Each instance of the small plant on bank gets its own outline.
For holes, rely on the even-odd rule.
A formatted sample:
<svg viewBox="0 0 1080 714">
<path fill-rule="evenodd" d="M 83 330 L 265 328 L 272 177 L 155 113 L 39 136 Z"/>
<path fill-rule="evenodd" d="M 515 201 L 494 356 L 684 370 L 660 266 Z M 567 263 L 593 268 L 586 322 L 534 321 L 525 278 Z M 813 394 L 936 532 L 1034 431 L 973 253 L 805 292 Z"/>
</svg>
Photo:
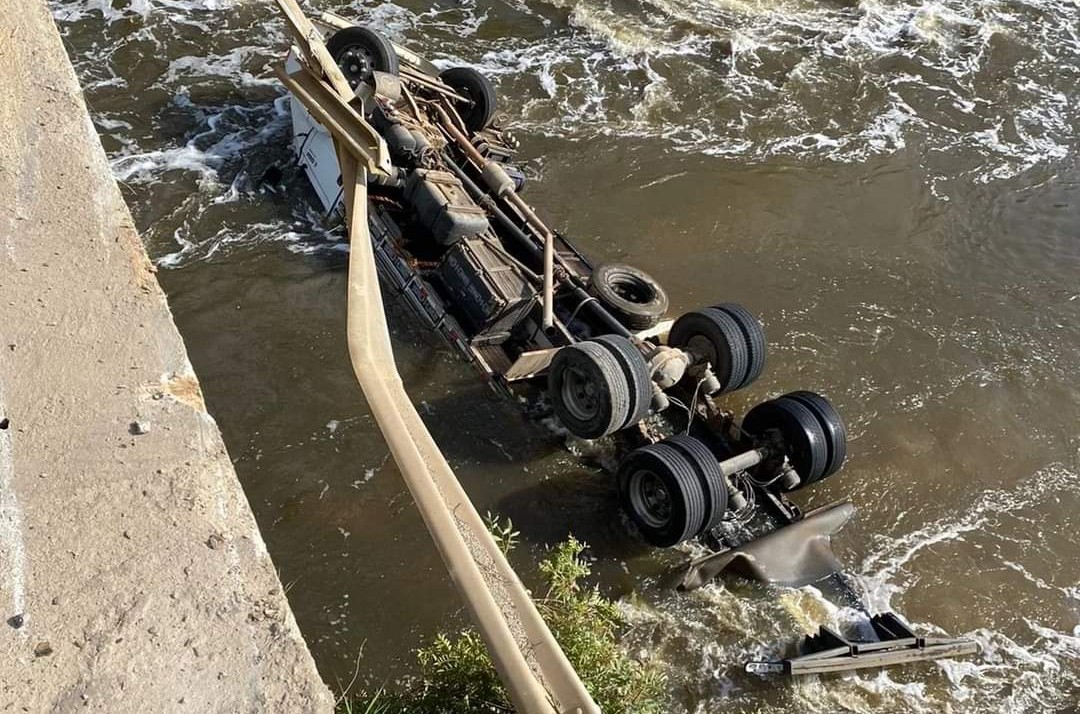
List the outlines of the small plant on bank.
<svg viewBox="0 0 1080 714">
<path fill-rule="evenodd" d="M 383 690 L 379 690 L 373 694 L 361 696 L 355 699 L 343 698 L 338 702 L 337 711 L 343 714 L 396 714 L 402 710 L 396 706 L 392 698 L 386 695 Z"/>
<path fill-rule="evenodd" d="M 485 524 L 504 556 L 508 555 L 517 546 L 520 533 L 513 528 L 512 521 L 508 518 L 503 522 L 490 512 L 487 512 L 485 516 Z"/>
<path fill-rule="evenodd" d="M 582 584 L 592 570 L 581 557 L 585 545 L 572 538 L 555 547 L 539 567 L 548 587 L 544 596 L 536 601 L 550 629 L 604 714 L 661 714 L 667 710 L 666 678 L 654 665 L 634 660 L 619 647 L 618 638 L 626 623 L 616 604 L 604 597 L 597 588 Z M 348 712 L 371 714 L 496 714 L 515 711 L 478 633 L 470 629 L 452 637 L 440 633 L 431 644 L 416 652 L 420 675 L 404 683 L 402 691 L 390 694 L 383 691 L 354 699 Z M 508 520 L 505 527 L 489 517 L 489 526 L 494 534 L 504 536 L 501 545 L 517 536 Z"/>
</svg>

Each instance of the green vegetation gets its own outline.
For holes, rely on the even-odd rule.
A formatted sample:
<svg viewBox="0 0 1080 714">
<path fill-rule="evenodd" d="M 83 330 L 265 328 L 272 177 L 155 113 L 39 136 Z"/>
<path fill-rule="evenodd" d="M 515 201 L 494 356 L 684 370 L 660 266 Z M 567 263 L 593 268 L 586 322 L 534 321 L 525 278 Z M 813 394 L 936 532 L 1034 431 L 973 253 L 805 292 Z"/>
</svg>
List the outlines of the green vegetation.
<svg viewBox="0 0 1080 714">
<path fill-rule="evenodd" d="M 580 557 L 585 545 L 572 538 L 554 548 L 539 567 L 547 586 L 546 594 L 536 601 L 547 623 L 604 714 L 660 714 L 667 710 L 666 678 L 654 665 L 633 660 L 619 647 L 618 636 L 626 624 L 616 604 L 602 596 L 597 588 L 582 584 L 591 569 Z M 381 690 L 343 701 L 338 711 L 355 714 L 497 714 L 514 711 L 492 665 L 480 636 L 471 629 L 452 637 L 442 634 L 416 653 L 420 675 L 402 683 L 400 692 Z M 488 523 L 504 549 L 509 550 L 517 538 L 511 524 Z"/>
</svg>

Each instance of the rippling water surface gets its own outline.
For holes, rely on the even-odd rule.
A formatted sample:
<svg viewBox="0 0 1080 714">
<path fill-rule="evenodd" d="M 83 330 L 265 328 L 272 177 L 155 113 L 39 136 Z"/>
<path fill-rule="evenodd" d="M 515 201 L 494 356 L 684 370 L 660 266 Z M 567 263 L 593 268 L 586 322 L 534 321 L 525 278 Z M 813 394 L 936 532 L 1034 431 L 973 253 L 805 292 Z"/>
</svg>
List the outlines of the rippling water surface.
<svg viewBox="0 0 1080 714">
<path fill-rule="evenodd" d="M 836 542 L 873 609 L 895 608 L 926 629 L 973 637 L 982 647 L 977 659 L 777 683 L 743 675 L 739 663 L 749 655 L 773 654 L 818 624 L 851 622 L 858 613 L 831 605 L 813 589 L 784 590 L 731 581 L 679 596 L 657 586 L 666 561 L 624 536 L 605 476 L 562 446 L 557 435 L 492 396 L 395 301 L 389 304 L 403 375 L 478 507 L 514 516 L 527 544 L 517 555 L 523 569 L 550 543 L 572 531 L 591 543 L 601 585 L 623 599 L 633 626 L 626 645 L 665 663 L 681 711 L 1072 712 L 1080 710 L 1080 203 L 1080 8 L 1074 0 L 601 0 L 400 2 L 320 5 L 362 18 L 440 62 L 478 65 L 497 80 L 507 121 L 518 128 L 533 183 L 529 198 L 592 255 L 639 264 L 664 282 L 678 311 L 724 299 L 743 302 L 764 318 L 773 350 L 765 377 L 730 401 L 740 411 L 771 395 L 803 386 L 827 393 L 843 410 L 854 436 L 847 468 L 803 499 L 810 506 L 850 496 L 861 511 Z M 374 685 L 410 670 L 409 650 L 448 622 L 463 622 L 457 602 L 351 376 L 343 341 L 345 244 L 320 228 L 317 201 L 289 162 L 286 101 L 269 68 L 287 42 L 270 2 L 211 0 L 53 0 L 54 9 L 121 187 L 135 214 L 298 617 L 328 683 L 349 682 L 361 650 L 360 673 Z M 285 168 L 280 186 L 261 181 L 271 165 Z"/>
</svg>

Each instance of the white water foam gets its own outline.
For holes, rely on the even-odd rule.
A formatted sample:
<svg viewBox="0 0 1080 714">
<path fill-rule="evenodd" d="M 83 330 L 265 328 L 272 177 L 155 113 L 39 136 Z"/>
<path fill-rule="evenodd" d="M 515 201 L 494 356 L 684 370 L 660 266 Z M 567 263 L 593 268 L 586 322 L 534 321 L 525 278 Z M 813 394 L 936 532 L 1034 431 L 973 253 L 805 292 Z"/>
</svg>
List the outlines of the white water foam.
<svg viewBox="0 0 1080 714">
<path fill-rule="evenodd" d="M 1070 711 L 1080 693 L 1080 623 L 1059 631 L 1036 615 L 1018 616 L 1012 624 L 998 611 L 1001 627 L 1009 626 L 1010 633 L 987 628 L 952 634 L 970 638 L 980 646 L 978 656 L 916 667 L 850 673 L 836 677 L 802 677 L 783 685 L 771 684 L 763 691 L 760 680 L 739 670 L 744 660 L 782 658 L 786 647 L 824 623 L 841 631 L 866 630 L 866 613 L 832 604 L 813 586 L 794 590 L 733 583 L 715 583 L 687 595 L 647 589 L 643 596 L 622 603 L 631 628 L 626 641 L 632 652 L 657 656 L 677 691 L 691 690 L 690 704 L 676 711 L 744 710 L 825 712 L 897 712 L 973 714 L 989 711 L 1016 712 Z M 905 573 L 923 553 L 961 539 L 1010 542 L 1026 541 L 1031 535 L 1016 528 L 1039 528 L 1036 515 L 1047 500 L 1078 496 L 1080 475 L 1061 464 L 1042 469 L 1017 488 L 989 490 L 979 495 L 965 511 L 893 538 L 879 537 L 856 571 L 872 612 L 892 609 L 898 596 L 919 592 Z M 1055 585 L 1028 573 L 1027 578 L 1074 611 L 1079 587 Z M 916 623 L 916 630 L 941 633 L 934 625 Z M 941 678 L 927 676 L 926 666 L 941 673 Z M 1026 573 L 1024 566 L 1006 562 L 1006 566 Z"/>
<path fill-rule="evenodd" d="M 477 65 L 524 95 L 513 122 L 526 129 L 580 140 L 606 135 L 660 137 L 682 150 L 756 161 L 775 156 L 852 161 L 905 149 L 913 131 L 929 143 L 930 155 L 972 151 L 984 158 L 958 179 L 991 182 L 1064 159 L 1076 141 L 1077 107 L 1064 88 L 1080 82 L 1080 39 L 1072 0 L 1028 0 L 1007 8 L 989 0 L 910 0 L 886 3 L 864 0 L 854 7 L 793 0 L 651 0 L 635 12 L 605 0 L 509 4 L 522 16 L 549 29 L 527 37 L 492 37 L 484 31 L 494 15 L 508 12 L 502 3 L 470 2 L 418 11 L 388 3 L 358 9 L 361 18 L 398 40 L 409 40 L 444 65 L 465 62 Z M 58 0 L 53 13 L 66 26 L 100 19 L 109 29 L 122 20 L 142 25 L 98 46 L 78 64 L 90 92 L 126 86 L 129 68 L 113 63 L 119 47 L 132 42 L 151 42 L 168 57 L 171 28 L 197 28 L 214 38 L 203 53 L 173 57 L 153 88 L 171 93 L 178 107 L 195 87 L 216 80 L 253 91 L 275 91 L 276 82 L 268 68 L 284 44 L 284 35 L 268 7 L 224 0 Z M 204 130 L 177 144 L 139 146 L 124 115 L 96 116 L 96 120 L 122 147 L 114 156 L 115 173 L 123 182 L 151 182 L 176 171 L 189 172 L 208 193 L 219 191 L 221 166 L 277 136 L 287 118 L 258 110 L 245 117 L 225 117 L 252 107 L 205 106 Z M 1020 55 L 1005 72 L 997 55 Z M 928 165 L 934 190 L 943 179 Z M 231 122 L 235 131 L 219 131 Z"/>
<path fill-rule="evenodd" d="M 1075 4 L 1067 1 L 1023 3 L 1011 9 L 986 0 L 932 0 L 884 3 L 863 0 L 856 8 L 799 2 L 748 2 L 697 0 L 680 3 L 656 0 L 637 13 L 601 0 L 573 3 L 555 0 L 546 4 L 565 14 L 565 24 L 537 39 L 491 40 L 473 64 L 494 75 L 514 78 L 518 89 L 522 72 L 534 76 L 536 93 L 527 99 L 515 119 L 531 130 L 580 139 L 607 135 L 663 137 L 682 150 L 759 160 L 774 156 L 852 161 L 904 149 L 916 131 L 935 153 L 972 152 L 985 158 L 961 178 L 984 182 L 1006 178 L 1064 158 L 1075 144 L 1078 112 L 1065 91 L 1080 78 L 1080 42 L 1076 37 Z M 446 51 L 458 63 L 457 47 L 434 41 L 435 51 Z M 411 18 L 416 31 L 428 30 L 422 17 Z M 946 178 L 928 165 L 934 185 Z M 1012 52 L 1031 56 L 1018 63 L 1007 58 Z M 531 12 L 551 22 L 552 12 Z"/>
</svg>

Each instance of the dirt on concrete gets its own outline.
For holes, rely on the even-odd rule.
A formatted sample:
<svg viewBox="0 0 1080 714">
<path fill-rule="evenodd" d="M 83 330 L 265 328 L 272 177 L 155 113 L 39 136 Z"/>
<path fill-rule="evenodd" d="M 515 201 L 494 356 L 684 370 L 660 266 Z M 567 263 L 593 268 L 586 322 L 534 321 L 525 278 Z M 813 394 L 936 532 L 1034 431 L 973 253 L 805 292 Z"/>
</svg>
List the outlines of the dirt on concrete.
<svg viewBox="0 0 1080 714">
<path fill-rule="evenodd" d="M 334 700 L 316 672 L 213 418 L 207 414 L 182 341 L 108 165 L 51 16 L 41 0 L 0 0 L 0 614 L 0 711 L 205 712 L 330 712 Z"/>
</svg>

